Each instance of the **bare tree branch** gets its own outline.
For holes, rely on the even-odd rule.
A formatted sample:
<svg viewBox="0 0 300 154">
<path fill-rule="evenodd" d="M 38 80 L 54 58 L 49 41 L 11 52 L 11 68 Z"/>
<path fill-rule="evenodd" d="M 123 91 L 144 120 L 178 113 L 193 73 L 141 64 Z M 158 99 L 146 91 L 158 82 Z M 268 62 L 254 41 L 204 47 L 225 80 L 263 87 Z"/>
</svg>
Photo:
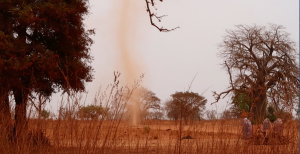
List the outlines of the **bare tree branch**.
<svg viewBox="0 0 300 154">
<path fill-rule="evenodd" d="M 174 30 L 180 27 L 176 27 L 172 29 L 162 28 L 164 27 L 158 27 L 153 21 L 153 17 L 155 17 L 160 23 L 161 21 L 161 19 L 167 15 L 158 16 L 152 12 L 151 11 L 149 4 L 150 3 L 152 3 L 150 4 L 154 7 L 155 5 L 154 0 L 150 0 L 150 1 L 149 3 L 149 0 L 145 0 L 147 8 L 147 12 L 148 12 L 150 18 L 150 22 L 152 26 L 156 27 L 160 32 L 169 32 Z M 163 0 L 159 0 L 162 2 L 163 2 Z"/>
<path fill-rule="evenodd" d="M 192 84 L 194 80 L 198 73 L 198 71 L 192 80 L 187 91 L 190 91 Z"/>
</svg>

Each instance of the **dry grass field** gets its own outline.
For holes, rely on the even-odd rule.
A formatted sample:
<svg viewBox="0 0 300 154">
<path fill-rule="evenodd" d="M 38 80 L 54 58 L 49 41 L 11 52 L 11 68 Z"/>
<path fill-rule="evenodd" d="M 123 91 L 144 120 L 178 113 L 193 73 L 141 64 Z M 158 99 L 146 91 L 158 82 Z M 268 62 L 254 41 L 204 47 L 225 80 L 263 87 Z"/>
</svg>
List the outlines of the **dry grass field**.
<svg viewBox="0 0 300 154">
<path fill-rule="evenodd" d="M 92 153 L 105 153 L 109 154 L 114 153 L 147 153 L 151 154 L 168 153 L 213 153 L 228 154 L 247 153 L 251 154 L 268 153 L 272 154 L 276 153 L 291 154 L 299 154 L 299 121 L 288 121 L 284 123 L 284 136 L 288 138 L 288 142 L 268 145 L 257 145 L 254 141 L 254 139 L 244 140 L 241 139 L 241 131 L 242 129 L 240 120 L 225 120 L 203 121 L 196 121 L 190 122 L 186 125 L 182 124 L 178 121 L 155 120 L 144 121 L 142 124 L 135 126 L 130 125 L 128 121 L 115 120 L 111 121 L 99 120 L 101 121 L 85 120 L 29 120 L 29 130 L 34 130 L 35 133 L 39 124 L 43 135 L 32 135 L 32 139 L 26 143 L 14 148 L 11 144 L 1 143 L 1 153 Z M 258 126 L 256 125 L 253 129 L 254 133 Z M 190 139 L 182 139 L 185 137 Z"/>
</svg>

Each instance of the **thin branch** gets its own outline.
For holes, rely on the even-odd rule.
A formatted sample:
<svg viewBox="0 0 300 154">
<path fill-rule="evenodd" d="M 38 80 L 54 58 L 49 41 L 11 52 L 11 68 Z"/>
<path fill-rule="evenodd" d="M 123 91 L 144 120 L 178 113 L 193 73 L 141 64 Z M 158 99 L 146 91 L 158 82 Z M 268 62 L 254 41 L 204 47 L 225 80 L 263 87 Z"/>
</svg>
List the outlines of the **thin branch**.
<svg viewBox="0 0 300 154">
<path fill-rule="evenodd" d="M 144 0 L 146 1 L 147 11 L 149 15 L 150 19 L 150 21 L 151 25 L 155 27 L 161 32 L 169 32 L 174 30 L 178 28 L 180 27 L 177 27 L 172 29 L 168 29 L 161 27 L 161 28 L 156 25 L 153 21 L 153 17 L 157 18 L 159 22 L 161 22 L 161 18 L 166 16 L 167 15 L 158 16 L 155 14 L 151 12 L 149 5 L 150 2 L 153 7 L 155 5 L 153 1 L 155 0 L 151 0 L 151 2 L 147 1 L 149 0 Z M 160 0 L 161 2 L 163 1 L 161 0 Z"/>
<path fill-rule="evenodd" d="M 202 95 L 209 89 L 213 86 L 213 85 L 209 87 L 200 94 Z"/>
<path fill-rule="evenodd" d="M 230 79 L 230 83 L 232 88 L 234 88 L 233 82 L 232 81 L 232 77 L 231 73 L 230 68 L 225 60 L 225 64 L 227 68 L 228 74 L 229 72 Z"/>
<path fill-rule="evenodd" d="M 189 86 L 188 90 L 186 91 L 189 91 L 196 76 L 197 76 L 198 73 L 198 71 L 192 80 L 190 85 Z"/>
<path fill-rule="evenodd" d="M 223 98 L 227 96 L 230 92 L 234 90 L 235 89 L 230 89 L 228 90 L 223 92 L 219 94 L 218 94 L 215 92 L 213 92 L 213 96 L 214 96 L 216 101 L 210 104 L 212 105 L 216 103 L 220 100 L 221 96 L 221 95 L 225 94 L 225 96 Z"/>
</svg>

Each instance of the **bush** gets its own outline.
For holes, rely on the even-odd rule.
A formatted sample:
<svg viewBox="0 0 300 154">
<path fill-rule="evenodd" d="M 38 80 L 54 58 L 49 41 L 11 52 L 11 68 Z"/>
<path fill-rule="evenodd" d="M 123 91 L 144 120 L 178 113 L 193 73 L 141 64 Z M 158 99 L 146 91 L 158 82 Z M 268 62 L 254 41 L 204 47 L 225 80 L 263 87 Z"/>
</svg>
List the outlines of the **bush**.
<svg viewBox="0 0 300 154">
<path fill-rule="evenodd" d="M 144 132 L 149 133 L 150 131 L 150 127 L 146 126 L 144 128 Z"/>
<path fill-rule="evenodd" d="M 48 119 L 50 115 L 50 111 L 44 110 L 42 110 L 41 115 L 42 118 L 47 119 Z"/>
</svg>

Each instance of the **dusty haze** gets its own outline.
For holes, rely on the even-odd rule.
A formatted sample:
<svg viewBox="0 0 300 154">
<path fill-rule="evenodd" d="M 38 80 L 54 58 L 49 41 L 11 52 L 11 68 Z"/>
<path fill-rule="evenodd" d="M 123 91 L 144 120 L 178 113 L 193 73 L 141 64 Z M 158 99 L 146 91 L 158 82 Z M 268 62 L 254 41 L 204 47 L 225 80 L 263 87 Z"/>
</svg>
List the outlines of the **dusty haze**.
<svg viewBox="0 0 300 154">
<path fill-rule="evenodd" d="M 136 36 L 137 23 L 136 21 L 140 18 L 139 14 L 141 13 L 137 7 L 136 3 L 131 0 L 124 0 L 121 8 L 121 12 L 120 16 L 121 16 L 119 25 L 119 30 L 117 34 L 119 47 L 120 57 L 118 61 L 116 61 L 116 65 L 118 70 L 120 70 L 121 74 L 121 83 L 126 83 L 130 88 L 132 85 L 134 80 L 138 79 L 145 71 L 145 68 L 141 57 L 136 49 L 137 44 L 136 43 L 138 38 Z M 129 112 L 132 124 L 137 125 L 140 121 L 139 117 L 140 111 L 137 101 L 130 101 L 128 105 Z"/>
</svg>

